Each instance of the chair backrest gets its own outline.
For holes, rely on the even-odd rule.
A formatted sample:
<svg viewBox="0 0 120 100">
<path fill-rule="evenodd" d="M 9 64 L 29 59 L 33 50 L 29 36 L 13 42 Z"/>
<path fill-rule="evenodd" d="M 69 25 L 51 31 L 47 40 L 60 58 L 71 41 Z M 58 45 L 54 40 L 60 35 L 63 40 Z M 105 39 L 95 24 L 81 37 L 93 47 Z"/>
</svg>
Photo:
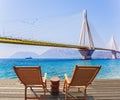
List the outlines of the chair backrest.
<svg viewBox="0 0 120 100">
<path fill-rule="evenodd" d="M 24 66 L 14 66 L 14 70 L 16 73 L 16 74 L 21 82 L 25 85 L 42 85 L 43 83 L 41 71 L 41 67 L 37 66 L 28 66 L 30 67 Z"/>
<path fill-rule="evenodd" d="M 70 85 L 73 86 L 87 86 L 92 82 L 99 71 L 101 67 L 102 66 L 77 66 L 76 64 L 71 80 Z"/>
</svg>

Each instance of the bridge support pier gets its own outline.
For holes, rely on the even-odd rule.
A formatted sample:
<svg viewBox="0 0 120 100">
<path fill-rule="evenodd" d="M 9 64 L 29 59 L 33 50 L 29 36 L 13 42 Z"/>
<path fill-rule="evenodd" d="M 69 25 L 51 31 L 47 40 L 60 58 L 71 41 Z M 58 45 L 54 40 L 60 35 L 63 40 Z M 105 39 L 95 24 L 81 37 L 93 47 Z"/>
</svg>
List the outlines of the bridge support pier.
<svg viewBox="0 0 120 100">
<path fill-rule="evenodd" d="M 91 50 L 85 49 L 83 50 L 79 50 L 79 51 L 81 54 L 82 55 L 82 59 L 83 59 L 87 60 L 93 58 L 91 57 L 94 51 L 95 50 Z"/>
<path fill-rule="evenodd" d="M 117 58 L 116 53 L 117 52 L 113 50 L 112 53 L 112 59 L 116 59 Z"/>
</svg>

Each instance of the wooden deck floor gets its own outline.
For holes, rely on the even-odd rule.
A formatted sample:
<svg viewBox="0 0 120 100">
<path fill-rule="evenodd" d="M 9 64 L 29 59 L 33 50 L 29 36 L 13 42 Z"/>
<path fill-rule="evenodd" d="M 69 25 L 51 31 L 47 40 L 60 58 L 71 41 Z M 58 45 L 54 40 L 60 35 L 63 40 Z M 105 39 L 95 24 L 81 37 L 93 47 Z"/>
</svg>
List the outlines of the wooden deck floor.
<svg viewBox="0 0 120 100">
<path fill-rule="evenodd" d="M 94 80 L 92 84 L 93 85 L 90 85 L 87 89 L 87 100 L 120 100 L 120 79 L 101 79 L 99 80 Z M 0 100 L 24 100 L 24 86 L 21 84 L 16 80 L 8 80 L 0 79 Z M 63 85 L 63 81 L 60 81 L 60 91 L 59 95 L 55 96 L 52 96 L 50 93 L 50 83 L 48 80 L 47 84 L 48 88 L 47 86 L 47 100 L 64 100 L 64 92 L 62 92 Z M 72 92 L 69 93 L 69 97 L 70 96 L 76 97 L 74 98 L 81 97 L 79 96 L 83 93 L 81 92 L 78 94 L 76 91 L 75 93 L 75 89 L 72 89 Z M 35 90 L 36 93 L 40 93 L 42 95 L 42 90 L 40 89 Z M 42 100 L 42 96 L 41 95 L 41 99 L 39 100 Z M 30 90 L 29 93 L 30 94 L 31 94 Z"/>
</svg>

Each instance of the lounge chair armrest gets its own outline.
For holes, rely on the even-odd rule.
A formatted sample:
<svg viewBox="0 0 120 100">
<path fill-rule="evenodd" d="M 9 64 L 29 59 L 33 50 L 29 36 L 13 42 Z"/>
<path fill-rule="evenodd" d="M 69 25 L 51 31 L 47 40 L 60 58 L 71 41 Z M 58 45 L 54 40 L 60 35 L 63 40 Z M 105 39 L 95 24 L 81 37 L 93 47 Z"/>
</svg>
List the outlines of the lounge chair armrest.
<svg viewBox="0 0 120 100">
<path fill-rule="evenodd" d="M 45 73 L 43 79 L 44 84 L 47 78 L 47 73 Z"/>
<path fill-rule="evenodd" d="M 68 83 L 70 83 L 68 78 L 66 73 L 65 75 L 64 73 L 65 81 Z"/>
</svg>

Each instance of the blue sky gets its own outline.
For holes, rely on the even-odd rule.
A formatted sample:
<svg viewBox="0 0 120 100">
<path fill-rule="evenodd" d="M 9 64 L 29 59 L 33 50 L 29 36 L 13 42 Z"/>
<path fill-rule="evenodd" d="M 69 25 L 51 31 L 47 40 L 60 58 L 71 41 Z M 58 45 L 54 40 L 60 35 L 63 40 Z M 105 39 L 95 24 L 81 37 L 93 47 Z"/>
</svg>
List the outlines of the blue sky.
<svg viewBox="0 0 120 100">
<path fill-rule="evenodd" d="M 61 43 L 78 45 L 79 43 L 79 39 L 82 21 L 82 13 L 84 9 L 86 9 L 88 13 L 88 19 L 90 23 L 91 30 L 95 46 L 105 48 L 109 46 L 109 42 L 112 35 L 114 35 L 118 48 L 120 45 L 119 39 L 120 37 L 120 27 L 119 29 L 120 23 L 120 0 L 0 0 L 0 35 L 3 36 L 7 36 L 26 39 L 30 39 L 46 41 Z M 0 44 L 0 57 L 8 57 L 15 53 L 16 52 L 22 51 L 27 52 L 34 52 L 38 54 L 40 54 L 44 52 L 50 48 L 46 47 L 30 46 L 20 45 L 4 44 Z"/>
</svg>

